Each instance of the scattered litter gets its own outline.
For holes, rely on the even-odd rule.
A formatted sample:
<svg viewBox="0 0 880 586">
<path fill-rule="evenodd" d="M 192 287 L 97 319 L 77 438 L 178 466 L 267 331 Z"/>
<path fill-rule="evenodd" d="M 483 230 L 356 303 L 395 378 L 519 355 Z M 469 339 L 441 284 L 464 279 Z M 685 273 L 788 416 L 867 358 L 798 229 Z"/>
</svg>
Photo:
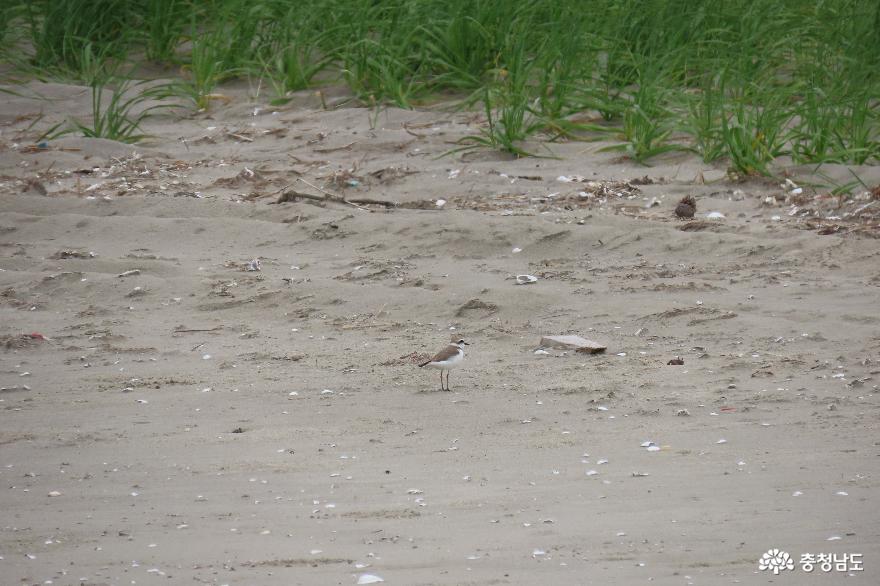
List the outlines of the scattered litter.
<svg viewBox="0 0 880 586">
<path fill-rule="evenodd" d="M 516 276 L 516 284 L 519 285 L 531 284 L 537 282 L 538 278 L 532 275 L 523 274 Z"/>
<path fill-rule="evenodd" d="M 646 441 L 641 444 L 641 447 L 644 447 L 647 451 L 652 452 L 660 451 L 661 448 L 654 442 L 652 441 Z"/>
<path fill-rule="evenodd" d="M 532 553 L 533 558 L 534 557 L 539 557 L 544 556 L 546 555 L 546 551 L 539 549 L 534 549 Z"/>
<path fill-rule="evenodd" d="M 437 199 L 435 203 L 436 207 L 441 208 L 448 202 L 444 199 Z"/>
<path fill-rule="evenodd" d="M 727 443 L 727 440 L 722 438 L 717 441 L 716 444 L 723 444 Z"/>
<path fill-rule="evenodd" d="M 632 477 L 646 477 L 650 475 L 649 473 L 643 472 L 633 472 L 632 475 Z"/>
<path fill-rule="evenodd" d="M 839 536 L 834 535 L 827 538 L 827 541 L 835 541 L 843 539 L 841 538 L 843 537 Z"/>
<path fill-rule="evenodd" d="M 116 276 L 122 278 L 126 277 L 138 275 L 142 272 L 138 269 L 131 269 L 133 270 L 128 270 L 121 273 Z"/>
<path fill-rule="evenodd" d="M 261 271 L 261 262 L 259 258 L 256 258 L 247 262 L 245 266 L 246 271 L 254 272 L 257 271 Z"/>
</svg>

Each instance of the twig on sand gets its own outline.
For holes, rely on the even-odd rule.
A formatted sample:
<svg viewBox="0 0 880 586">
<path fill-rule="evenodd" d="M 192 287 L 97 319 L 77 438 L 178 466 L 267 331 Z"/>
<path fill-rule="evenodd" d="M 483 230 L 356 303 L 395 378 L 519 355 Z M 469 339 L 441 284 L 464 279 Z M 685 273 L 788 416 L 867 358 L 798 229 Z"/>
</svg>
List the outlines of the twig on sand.
<svg viewBox="0 0 880 586">
<path fill-rule="evenodd" d="M 277 191 L 282 192 L 276 201 L 276 203 L 280 204 L 300 198 L 318 201 L 329 201 L 341 203 L 354 207 L 363 211 L 372 212 L 369 208 L 363 207 L 365 205 L 381 205 L 389 208 L 398 206 L 395 202 L 368 198 L 348 199 L 341 195 L 329 191 L 313 184 L 301 178 L 297 178 L 297 180 L 317 191 L 322 192 L 322 196 L 296 191 L 289 190 L 290 184 Z"/>
<path fill-rule="evenodd" d="M 226 135 L 246 142 L 252 142 L 255 140 L 254 139 L 246 136 L 230 132 L 227 132 Z"/>
<path fill-rule="evenodd" d="M 217 327 L 206 329 L 177 329 L 173 330 L 173 333 L 181 333 L 202 332 L 208 332 L 217 331 L 223 329 L 223 326 L 217 326 Z"/>
<path fill-rule="evenodd" d="M 346 150 L 350 149 L 353 145 L 357 144 L 357 140 L 348 144 L 342 146 L 336 147 L 332 147 L 317 149 L 313 149 L 313 152 L 320 153 L 328 153 L 342 150 Z"/>
<path fill-rule="evenodd" d="M 345 198 L 343 196 L 333 193 L 315 185 L 301 178 L 297 178 L 297 180 L 318 191 L 324 194 L 333 199 L 340 201 L 345 201 Z"/>
</svg>

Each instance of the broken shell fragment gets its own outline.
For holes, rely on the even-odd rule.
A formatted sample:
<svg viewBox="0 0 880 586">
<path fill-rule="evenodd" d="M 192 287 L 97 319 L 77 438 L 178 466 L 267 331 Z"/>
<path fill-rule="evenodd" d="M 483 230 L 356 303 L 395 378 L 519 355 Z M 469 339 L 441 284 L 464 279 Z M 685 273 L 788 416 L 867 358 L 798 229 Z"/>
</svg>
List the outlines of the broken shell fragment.
<svg viewBox="0 0 880 586">
<path fill-rule="evenodd" d="M 539 279 L 533 275 L 524 274 L 516 276 L 516 285 L 523 285 L 535 283 Z"/>
</svg>

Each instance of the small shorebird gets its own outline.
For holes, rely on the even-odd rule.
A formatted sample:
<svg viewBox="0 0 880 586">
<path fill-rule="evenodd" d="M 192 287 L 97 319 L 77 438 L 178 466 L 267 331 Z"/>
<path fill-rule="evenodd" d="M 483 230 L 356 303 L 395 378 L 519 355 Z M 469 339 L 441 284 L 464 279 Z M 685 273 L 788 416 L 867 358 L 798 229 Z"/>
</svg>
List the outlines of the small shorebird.
<svg viewBox="0 0 880 586">
<path fill-rule="evenodd" d="M 464 346 L 470 344 L 461 339 L 456 342 L 450 343 L 442 350 L 435 355 L 430 360 L 418 365 L 421 367 L 427 367 L 441 370 L 440 371 L 441 390 L 449 391 L 449 371 L 459 365 L 464 360 Z M 443 387 L 443 372 L 446 371 L 446 388 Z"/>
</svg>

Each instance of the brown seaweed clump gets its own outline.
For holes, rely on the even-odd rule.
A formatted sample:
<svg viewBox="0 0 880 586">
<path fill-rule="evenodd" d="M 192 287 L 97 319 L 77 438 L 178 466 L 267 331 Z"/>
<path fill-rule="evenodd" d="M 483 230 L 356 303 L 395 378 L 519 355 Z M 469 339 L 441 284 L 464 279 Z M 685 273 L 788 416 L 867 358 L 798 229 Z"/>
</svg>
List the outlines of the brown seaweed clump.
<svg viewBox="0 0 880 586">
<path fill-rule="evenodd" d="M 693 218 L 696 212 L 696 202 L 692 195 L 687 195 L 678 203 L 674 211 L 675 215 L 680 218 L 689 219 Z"/>
</svg>

